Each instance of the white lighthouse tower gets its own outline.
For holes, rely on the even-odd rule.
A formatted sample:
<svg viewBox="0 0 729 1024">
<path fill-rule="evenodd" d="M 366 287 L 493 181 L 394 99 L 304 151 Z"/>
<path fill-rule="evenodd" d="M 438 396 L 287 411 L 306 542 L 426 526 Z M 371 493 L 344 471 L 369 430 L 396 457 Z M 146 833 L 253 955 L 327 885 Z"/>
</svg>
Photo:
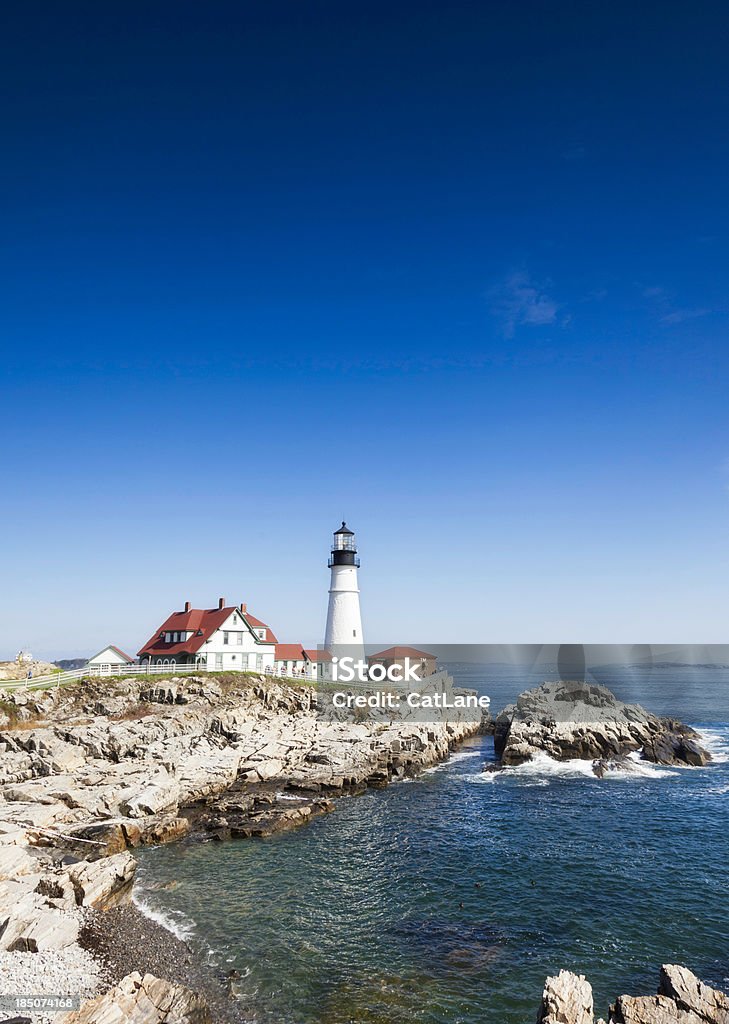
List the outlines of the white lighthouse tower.
<svg viewBox="0 0 729 1024">
<path fill-rule="evenodd" d="M 341 527 L 334 533 L 332 549 L 328 562 L 331 572 L 328 609 L 325 638 L 325 648 L 331 652 L 334 647 L 363 649 L 363 638 L 359 598 L 358 573 L 360 562 L 357 552 L 354 534 L 343 521 Z"/>
</svg>

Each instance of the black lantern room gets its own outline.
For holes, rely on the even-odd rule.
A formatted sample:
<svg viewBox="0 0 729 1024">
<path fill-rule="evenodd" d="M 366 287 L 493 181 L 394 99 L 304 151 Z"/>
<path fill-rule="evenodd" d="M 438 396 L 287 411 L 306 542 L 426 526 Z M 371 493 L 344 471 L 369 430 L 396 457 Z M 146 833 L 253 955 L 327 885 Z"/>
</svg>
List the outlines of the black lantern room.
<svg viewBox="0 0 729 1024">
<path fill-rule="evenodd" d="M 360 563 L 357 551 L 354 532 L 347 527 L 346 522 L 342 521 L 342 526 L 333 534 L 333 543 L 328 564 L 330 568 L 336 565 L 350 565 L 359 567 Z"/>
</svg>

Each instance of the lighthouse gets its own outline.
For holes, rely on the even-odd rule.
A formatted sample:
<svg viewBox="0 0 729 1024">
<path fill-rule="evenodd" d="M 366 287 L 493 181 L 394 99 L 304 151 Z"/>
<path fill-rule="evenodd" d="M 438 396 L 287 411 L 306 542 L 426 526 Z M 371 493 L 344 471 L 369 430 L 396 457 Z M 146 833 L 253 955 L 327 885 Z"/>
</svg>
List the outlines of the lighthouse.
<svg viewBox="0 0 729 1024">
<path fill-rule="evenodd" d="M 333 534 L 333 542 L 328 563 L 331 573 L 325 640 L 325 648 L 330 651 L 334 647 L 363 648 L 363 638 L 359 598 L 358 573 L 360 562 L 357 552 L 354 534 L 343 521 L 341 527 Z"/>
</svg>

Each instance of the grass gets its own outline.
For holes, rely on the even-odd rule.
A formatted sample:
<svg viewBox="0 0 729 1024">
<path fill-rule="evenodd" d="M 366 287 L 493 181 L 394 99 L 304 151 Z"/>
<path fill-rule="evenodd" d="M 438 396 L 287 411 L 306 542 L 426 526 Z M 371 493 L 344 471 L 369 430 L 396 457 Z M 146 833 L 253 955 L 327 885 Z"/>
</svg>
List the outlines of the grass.
<svg viewBox="0 0 729 1024">
<path fill-rule="evenodd" d="M 77 688 L 82 692 L 91 690 L 107 694 L 118 684 L 130 681 L 137 681 L 147 686 L 153 686 L 173 680 L 190 679 L 195 673 L 182 673 L 170 671 L 169 673 L 121 673 L 117 675 L 90 675 L 63 681 L 59 683 L 49 680 L 47 684 L 35 687 L 27 692 L 42 694 L 45 690 L 63 688 L 66 692 Z M 250 686 L 268 682 L 279 682 L 294 687 L 311 689 L 316 685 L 314 681 L 300 678 L 269 676 L 263 672 L 250 671 L 203 671 L 195 678 L 210 679 L 221 685 L 222 692 L 226 693 L 243 684 Z M 13 703 L 2 700 L 0 704 L 14 708 Z"/>
<path fill-rule="evenodd" d="M 18 708 L 12 703 L 3 699 L 0 699 L 0 713 L 6 716 L 9 720 L 9 727 L 13 728 L 16 724 L 18 720 Z"/>
</svg>

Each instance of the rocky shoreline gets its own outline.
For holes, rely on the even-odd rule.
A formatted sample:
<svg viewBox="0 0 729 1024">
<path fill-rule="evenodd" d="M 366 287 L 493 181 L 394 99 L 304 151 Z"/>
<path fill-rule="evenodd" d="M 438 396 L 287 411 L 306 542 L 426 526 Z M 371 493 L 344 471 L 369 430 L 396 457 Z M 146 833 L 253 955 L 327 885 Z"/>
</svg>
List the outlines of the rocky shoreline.
<svg viewBox="0 0 729 1024">
<path fill-rule="evenodd" d="M 39 693 L 16 693 L 3 700 L 0 724 L 0 967 L 29 958 L 88 998 L 80 1010 L 59 1018 L 30 1013 L 33 1024 L 89 1024 L 95 1020 L 175 1021 L 240 1020 L 234 1000 L 228 999 L 223 979 L 198 964 L 186 945 L 130 904 L 136 864 L 132 851 L 142 845 L 167 842 L 195 834 L 214 839 L 262 837 L 307 823 L 314 816 L 334 810 L 336 797 L 411 776 L 446 758 L 455 745 L 480 730 L 480 719 L 466 714 L 428 723 L 379 717 L 359 722 L 318 715 L 314 690 L 261 677 L 228 676 L 157 680 L 85 680 L 72 687 Z M 18 991 L 21 976 L 29 981 L 35 975 L 8 969 L 3 976 L 8 995 Z"/>
<path fill-rule="evenodd" d="M 135 972 L 167 981 L 197 994 L 203 999 L 211 1018 L 220 1024 L 244 1024 L 248 1019 L 235 999 L 231 998 L 233 980 L 221 971 L 201 960 L 194 949 L 165 926 L 150 917 L 133 902 L 110 910 L 92 912 L 81 931 L 78 944 L 98 963 L 103 964 L 103 984 L 105 991 L 117 986 L 127 977 Z"/>
<path fill-rule="evenodd" d="M 558 759 L 592 758 L 595 774 L 628 769 L 636 755 L 662 764 L 703 765 L 711 759 L 695 732 L 679 722 L 657 718 L 638 706 L 622 704 L 607 689 L 580 683 L 548 684 L 522 695 L 494 721 L 468 717 L 424 723 L 379 717 L 355 722 L 318 715 L 314 690 L 260 677 L 222 676 L 158 681 L 150 687 L 146 680 L 88 680 L 70 688 L 37 694 L 18 694 L 0 705 L 7 720 L 0 723 L 0 975 L 3 994 L 57 991 L 83 996 L 81 1009 L 62 1016 L 34 1012 L 23 1016 L 33 1024 L 209 1024 L 239 1024 L 248 1019 L 233 997 L 235 981 L 202 962 L 189 945 L 131 903 L 137 847 L 188 838 L 203 841 L 266 837 L 335 810 L 337 798 L 412 776 L 444 759 L 463 739 L 491 730 L 502 767 L 517 765 L 542 753 Z M 656 997 L 619 997 L 608 1013 L 611 1024 L 729 1024 L 729 1000 L 683 968 L 665 965 Z M 564 971 L 546 983 L 538 1024 L 594 1024 L 591 988 L 585 979 Z"/>
</svg>

